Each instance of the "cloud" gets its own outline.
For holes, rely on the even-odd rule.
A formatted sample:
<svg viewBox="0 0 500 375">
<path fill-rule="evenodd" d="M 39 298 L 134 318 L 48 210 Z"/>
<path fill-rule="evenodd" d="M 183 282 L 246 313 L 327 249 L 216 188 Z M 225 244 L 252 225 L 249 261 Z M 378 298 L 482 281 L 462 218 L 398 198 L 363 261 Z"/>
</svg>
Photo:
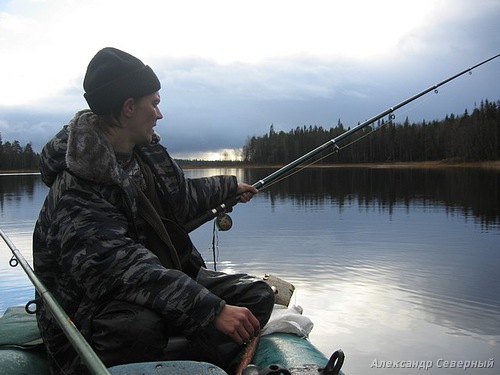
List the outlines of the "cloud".
<svg viewBox="0 0 500 375">
<path fill-rule="evenodd" d="M 36 151 L 80 109 L 86 107 L 81 86 L 87 63 L 100 48 L 110 45 L 134 54 L 153 67 L 162 81 L 161 106 L 164 116 L 157 128 L 172 154 L 186 155 L 242 147 L 249 136 L 264 134 L 273 123 L 276 130 L 287 131 L 298 126 L 309 125 L 335 126 L 339 119 L 347 126 L 354 126 L 451 75 L 499 52 L 500 34 L 496 32 L 500 9 L 497 0 L 426 0 L 402 2 L 398 0 L 334 2 L 324 0 L 266 2 L 259 0 L 245 4 L 232 1 L 210 1 L 188 0 L 180 2 L 145 0 L 140 3 L 114 0 L 90 1 L 56 0 L 52 1 L 0 2 L 0 53 L 3 57 L 0 75 L 0 132 L 4 140 L 32 141 Z M 440 119 L 450 113 L 459 114 L 484 99 L 500 100 L 500 88 L 495 79 L 500 76 L 500 58 L 440 89 L 438 95 L 429 95 L 399 111 L 397 119 L 403 121 L 407 115 L 413 121 Z"/>
</svg>

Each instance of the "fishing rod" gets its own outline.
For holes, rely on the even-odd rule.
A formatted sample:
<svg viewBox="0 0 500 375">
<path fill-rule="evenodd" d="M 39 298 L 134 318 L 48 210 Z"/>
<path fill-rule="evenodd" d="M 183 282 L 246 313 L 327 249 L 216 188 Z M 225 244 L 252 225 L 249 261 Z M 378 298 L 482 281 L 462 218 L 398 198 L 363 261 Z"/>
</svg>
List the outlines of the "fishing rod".
<svg viewBox="0 0 500 375">
<path fill-rule="evenodd" d="M 329 148 L 333 148 L 334 152 L 338 152 L 341 149 L 336 144 L 362 129 L 389 115 L 391 121 L 394 117 L 393 112 L 423 96 L 432 91 L 437 92 L 437 88 L 467 73 L 472 73 L 472 70 L 493 60 L 500 57 L 500 54 L 497 54 L 438 83 L 403 101 L 389 108 L 375 116 L 363 122 L 349 130 L 319 146 L 255 183 L 252 186 L 259 189 L 276 180 L 294 168 L 307 161 Z M 239 202 L 240 196 L 238 195 L 228 199 L 218 206 L 208 211 L 184 225 L 187 232 L 191 232 L 207 222 L 223 214 L 229 210 Z"/>
<path fill-rule="evenodd" d="M 16 266 L 18 262 L 22 267 L 33 285 L 43 300 L 46 306 L 53 316 L 66 336 L 89 370 L 94 375 L 110 375 L 110 373 L 92 348 L 81 334 L 64 310 L 53 296 L 35 274 L 32 268 L 4 231 L 0 227 L 0 235 L 11 250 L 15 259 L 10 261 L 10 266 Z"/>
</svg>

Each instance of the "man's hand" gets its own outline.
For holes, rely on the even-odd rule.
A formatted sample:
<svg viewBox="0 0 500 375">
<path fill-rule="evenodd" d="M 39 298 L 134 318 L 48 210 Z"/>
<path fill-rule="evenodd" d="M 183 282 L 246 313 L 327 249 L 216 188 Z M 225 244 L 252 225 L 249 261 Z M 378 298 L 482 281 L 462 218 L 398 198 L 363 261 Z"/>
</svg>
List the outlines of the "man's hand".
<svg viewBox="0 0 500 375">
<path fill-rule="evenodd" d="M 237 192 L 237 194 L 240 194 L 240 201 L 243 203 L 250 201 L 254 194 L 255 194 L 259 191 L 256 188 L 249 184 L 243 183 L 238 183 Z"/>
<path fill-rule="evenodd" d="M 238 344 L 248 343 L 251 339 L 260 333 L 260 324 L 257 318 L 256 318 L 248 308 L 229 305 L 225 305 L 221 312 L 216 317 L 214 321 L 214 325 L 216 329 L 232 338 L 232 340 Z"/>
</svg>

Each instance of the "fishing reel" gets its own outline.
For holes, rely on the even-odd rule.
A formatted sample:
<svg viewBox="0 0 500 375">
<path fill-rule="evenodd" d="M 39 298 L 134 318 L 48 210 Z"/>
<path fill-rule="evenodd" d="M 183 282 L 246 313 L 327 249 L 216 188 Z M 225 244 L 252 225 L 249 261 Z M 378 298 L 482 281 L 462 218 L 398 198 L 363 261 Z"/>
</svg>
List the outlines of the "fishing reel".
<svg viewBox="0 0 500 375">
<path fill-rule="evenodd" d="M 227 231 L 231 229 L 233 223 L 231 218 L 227 213 L 223 212 L 219 213 L 215 220 L 215 223 L 219 231 Z"/>
</svg>

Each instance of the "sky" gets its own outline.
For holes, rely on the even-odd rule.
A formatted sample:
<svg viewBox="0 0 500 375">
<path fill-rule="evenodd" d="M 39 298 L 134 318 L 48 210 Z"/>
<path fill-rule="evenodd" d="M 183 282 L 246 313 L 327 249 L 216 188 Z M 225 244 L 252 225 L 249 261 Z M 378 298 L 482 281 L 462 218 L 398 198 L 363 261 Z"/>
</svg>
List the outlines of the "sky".
<svg viewBox="0 0 500 375">
<path fill-rule="evenodd" d="M 250 137 L 265 135 L 272 124 L 276 131 L 285 131 L 304 126 L 335 127 L 339 121 L 347 128 L 355 126 L 435 84 L 500 52 L 500 0 L 257 0 L 249 1 L 227 0 L 144 0 L 140 1 L 118 0 L 0 0 L 0 134 L 4 142 L 18 140 L 23 146 L 30 142 L 37 153 L 78 110 L 88 108 L 83 96 L 82 82 L 89 61 L 100 48 L 112 46 L 130 53 L 152 67 L 162 83 L 160 108 L 164 116 L 155 127 L 168 151 L 176 158 L 217 159 L 224 155 L 234 158 Z M 470 113 L 483 100 L 500 101 L 500 57 L 439 88 L 438 94 L 430 93 L 397 111 L 395 121 L 403 123 L 407 117 L 412 122 L 439 120 L 450 114 Z"/>
</svg>

